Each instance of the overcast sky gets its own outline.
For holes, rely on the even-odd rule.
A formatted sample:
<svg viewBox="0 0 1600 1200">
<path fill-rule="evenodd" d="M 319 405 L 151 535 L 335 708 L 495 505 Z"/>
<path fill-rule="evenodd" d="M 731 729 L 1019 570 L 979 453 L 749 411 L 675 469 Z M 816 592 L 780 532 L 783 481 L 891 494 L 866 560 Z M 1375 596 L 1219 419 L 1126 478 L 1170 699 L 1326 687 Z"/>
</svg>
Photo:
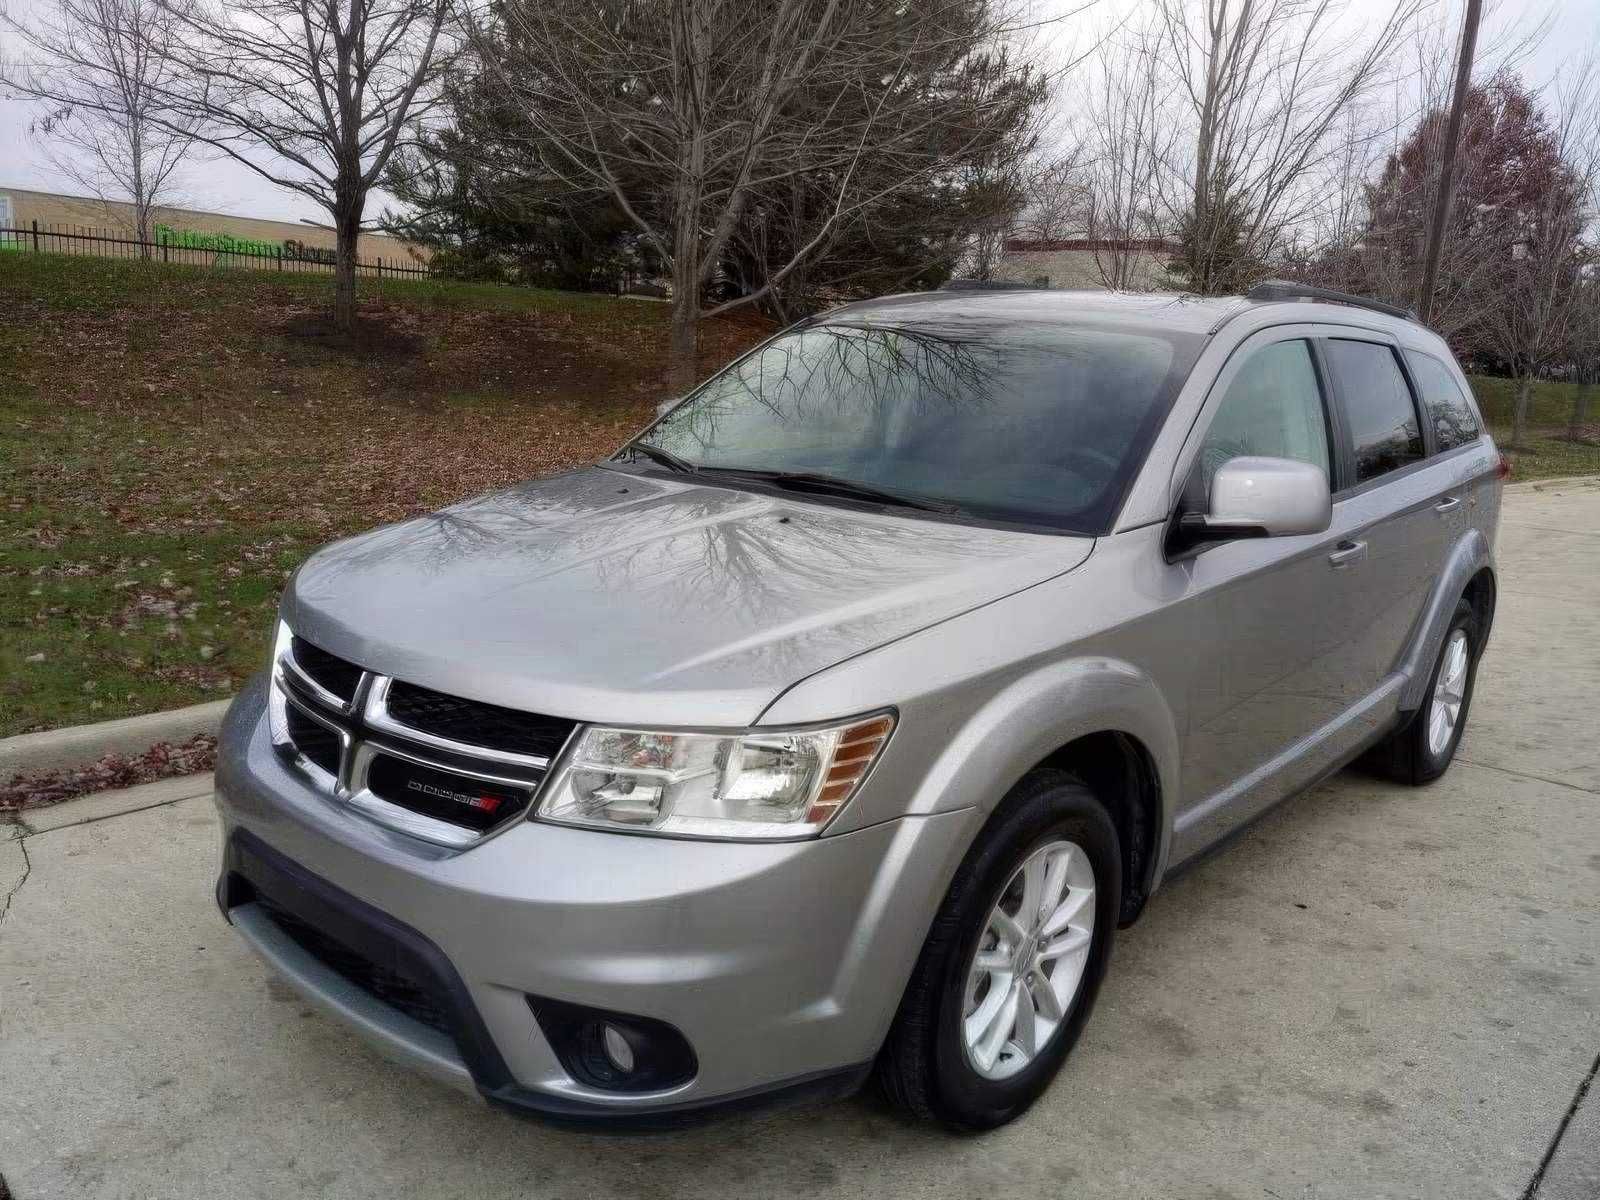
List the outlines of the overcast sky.
<svg viewBox="0 0 1600 1200">
<path fill-rule="evenodd" d="M 326 220 L 326 216 L 310 201 L 272 185 L 235 161 L 212 159 L 187 166 L 173 202 L 192 208 L 250 216 L 295 220 L 304 217 Z M 0 186 L 77 193 L 82 189 L 53 165 L 28 127 L 35 111 L 22 100 L 0 95 Z M 1549 5 L 1553 23 L 1548 37 L 1524 66 L 1524 75 L 1534 86 L 1544 83 L 1571 58 L 1600 51 L 1600 0 L 1553 0 Z M 1138 5 L 1138 0 L 1103 0 L 1093 9 L 1064 23 L 1053 39 L 1060 44 L 1086 44 L 1107 20 Z M 1345 19 L 1371 26 L 1392 8 L 1392 0 L 1351 0 Z M 1 0 L 19 21 L 51 0 Z M 19 51 L 9 33 L 0 29 L 0 60 L 14 60 Z M 1503 0 L 1498 7 L 1502 16 L 1532 8 L 1518 0 Z M 378 216 L 384 200 L 377 196 L 368 206 L 368 217 Z M 1079 8 L 1078 0 L 1045 0 L 1062 8 Z M 1446 0 L 1453 13 L 1459 11 L 1461 0 Z"/>
</svg>

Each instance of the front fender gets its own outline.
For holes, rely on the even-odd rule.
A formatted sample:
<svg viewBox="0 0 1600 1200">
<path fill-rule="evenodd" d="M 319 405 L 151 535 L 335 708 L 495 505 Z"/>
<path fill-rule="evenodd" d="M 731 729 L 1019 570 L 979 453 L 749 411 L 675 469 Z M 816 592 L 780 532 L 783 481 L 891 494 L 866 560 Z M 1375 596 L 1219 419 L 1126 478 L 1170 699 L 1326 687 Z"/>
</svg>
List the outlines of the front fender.
<svg viewBox="0 0 1600 1200">
<path fill-rule="evenodd" d="M 829 832 L 843 832 L 909 814 L 932 814 L 974 808 L 981 819 L 972 823 L 975 832 L 1025 773 L 1065 745 L 1092 733 L 1117 732 L 1135 739 L 1146 750 L 1160 786 L 1154 878 L 1158 879 L 1167 855 L 1178 791 L 1179 741 L 1175 716 L 1151 677 L 1123 659 L 1087 654 L 1012 672 L 1007 677 L 978 680 L 900 703 L 900 725 L 870 779 Z"/>
</svg>

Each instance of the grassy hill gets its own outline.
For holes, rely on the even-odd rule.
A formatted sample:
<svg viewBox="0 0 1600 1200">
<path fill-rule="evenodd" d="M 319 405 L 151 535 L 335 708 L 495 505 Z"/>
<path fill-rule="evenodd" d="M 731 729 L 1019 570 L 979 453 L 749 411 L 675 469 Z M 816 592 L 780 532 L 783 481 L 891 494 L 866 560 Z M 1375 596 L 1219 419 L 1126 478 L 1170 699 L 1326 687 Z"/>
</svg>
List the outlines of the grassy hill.
<svg viewBox="0 0 1600 1200">
<path fill-rule="evenodd" d="M 0 308 L 8 317 L 0 342 L 0 736 L 181 705 L 227 694 L 264 662 L 272 611 L 285 576 L 313 547 L 335 537 L 604 455 L 647 419 L 665 390 L 666 306 L 648 301 L 440 282 L 363 281 L 363 326 L 355 348 L 330 346 L 319 316 L 331 285 L 327 276 L 174 267 L 48 255 L 0 255 Z M 703 368 L 710 371 L 766 333 L 763 321 L 714 321 L 702 338 Z"/>
</svg>

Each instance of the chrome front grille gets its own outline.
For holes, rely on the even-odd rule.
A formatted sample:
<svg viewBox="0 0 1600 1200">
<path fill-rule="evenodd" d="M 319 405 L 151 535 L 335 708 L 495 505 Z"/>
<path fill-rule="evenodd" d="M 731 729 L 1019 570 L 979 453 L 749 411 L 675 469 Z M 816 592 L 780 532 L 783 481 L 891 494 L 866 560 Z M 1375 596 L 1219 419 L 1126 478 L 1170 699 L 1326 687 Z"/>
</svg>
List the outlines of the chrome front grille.
<svg viewBox="0 0 1600 1200">
<path fill-rule="evenodd" d="M 576 729 L 576 722 L 527 713 L 439 693 L 360 668 L 297 637 L 281 639 L 274 668 L 271 700 L 273 736 L 278 749 L 324 793 L 378 823 L 437 844 L 458 848 L 476 843 L 526 814 L 551 764 Z"/>
<path fill-rule="evenodd" d="M 396 680 L 387 688 L 387 714 L 400 725 L 447 740 L 490 747 L 499 752 L 534 758 L 549 758 L 557 754 L 577 723 L 447 695 Z"/>
<path fill-rule="evenodd" d="M 353 700 L 363 673 L 360 667 L 325 651 L 297 636 L 291 639 L 291 656 L 293 664 L 314 684 L 347 705 Z"/>
<path fill-rule="evenodd" d="M 342 751 L 342 740 L 335 729 L 319 721 L 297 705 L 290 705 L 286 712 L 286 722 L 289 738 L 297 751 L 313 764 L 322 769 L 328 776 L 336 778 L 339 774 Z"/>
</svg>

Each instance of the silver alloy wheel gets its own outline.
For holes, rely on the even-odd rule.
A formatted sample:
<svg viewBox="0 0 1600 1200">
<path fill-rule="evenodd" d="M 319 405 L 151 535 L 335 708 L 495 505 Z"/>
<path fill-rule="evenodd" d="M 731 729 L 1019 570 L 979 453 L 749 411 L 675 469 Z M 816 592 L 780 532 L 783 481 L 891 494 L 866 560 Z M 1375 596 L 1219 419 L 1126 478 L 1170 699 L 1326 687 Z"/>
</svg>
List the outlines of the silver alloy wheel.
<svg viewBox="0 0 1600 1200">
<path fill-rule="evenodd" d="M 1087 853 L 1076 844 L 1061 838 L 1037 848 L 1014 872 L 991 911 L 968 970 L 964 996 L 962 1039 L 968 1062 L 981 1076 L 998 1081 L 1027 1067 L 1058 1032 L 1081 984 L 1092 942 L 1095 917 L 1095 874 Z"/>
<path fill-rule="evenodd" d="M 1468 640 L 1465 630 L 1457 628 L 1453 631 L 1444 649 L 1428 715 L 1427 737 L 1430 753 L 1437 758 L 1449 745 L 1460 718 L 1467 680 L 1469 661 Z"/>
</svg>

